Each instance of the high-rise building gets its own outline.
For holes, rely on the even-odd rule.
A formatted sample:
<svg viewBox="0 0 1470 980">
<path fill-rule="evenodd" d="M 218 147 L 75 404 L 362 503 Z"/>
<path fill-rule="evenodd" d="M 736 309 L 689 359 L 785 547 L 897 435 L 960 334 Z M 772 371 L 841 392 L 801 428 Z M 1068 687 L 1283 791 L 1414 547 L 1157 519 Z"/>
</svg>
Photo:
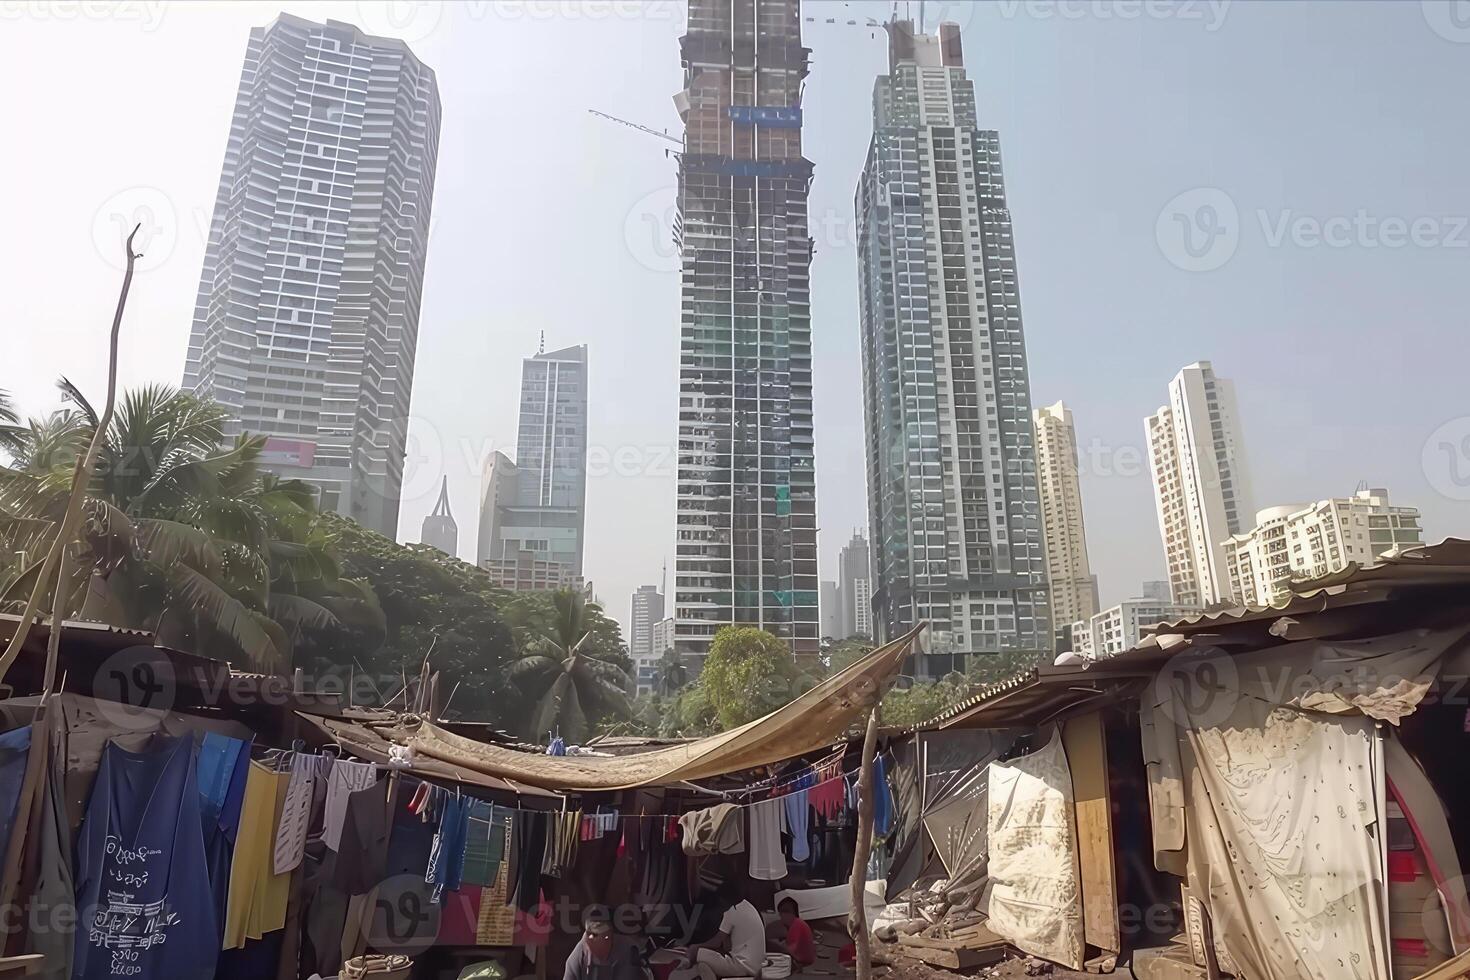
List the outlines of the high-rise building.
<svg viewBox="0 0 1470 980">
<path fill-rule="evenodd" d="M 839 585 L 836 581 L 824 580 L 820 582 L 820 617 L 822 637 L 837 640 L 843 639 L 841 620 L 841 603 Z"/>
<path fill-rule="evenodd" d="M 1169 582 L 1165 580 L 1146 580 L 1141 583 L 1139 597 L 1161 601 L 1169 601 L 1171 595 Z"/>
<path fill-rule="evenodd" d="M 500 452 L 492 453 L 483 473 L 478 558 L 481 565 L 494 561 L 519 561 L 520 552 L 529 552 L 537 562 L 562 564 L 566 569 L 555 578 L 580 580 L 583 575 L 587 439 L 587 349 L 585 345 L 552 352 L 541 351 L 523 361 L 516 459 L 514 464 Z"/>
<path fill-rule="evenodd" d="M 761 627 L 789 642 L 794 654 L 815 656 L 819 649 L 818 585 L 813 437 L 809 266 L 813 250 L 806 207 L 813 166 L 802 155 L 802 82 L 807 74 L 809 50 L 802 45 L 800 0 L 689 0 L 687 32 L 680 41 L 686 86 L 675 98 L 685 125 L 684 151 L 679 158 L 678 223 L 682 293 L 675 608 L 677 648 L 698 669 L 716 631 L 729 623 Z"/>
<path fill-rule="evenodd" d="M 182 385 L 230 411 L 227 434 L 249 433 L 268 437 L 262 463 L 282 476 L 304 479 L 319 488 L 321 508 L 346 515 L 391 538 L 396 536 L 440 125 L 440 104 L 435 75 L 399 40 L 369 36 L 340 21 L 319 24 L 282 13 L 266 27 L 251 30 L 208 239 Z"/>
<path fill-rule="evenodd" d="M 638 588 L 633 594 L 631 600 L 631 632 L 629 646 L 629 654 L 636 662 L 639 657 L 655 657 L 663 651 L 654 649 L 654 626 L 664 618 L 664 596 L 656 585 L 645 585 Z"/>
<path fill-rule="evenodd" d="M 441 493 L 433 511 L 424 519 L 421 532 L 421 542 L 434 547 L 452 557 L 457 557 L 458 549 L 458 526 L 451 513 L 446 476 L 441 485 Z"/>
<path fill-rule="evenodd" d="M 1087 658 L 1097 658 L 1114 656 L 1136 646 L 1142 638 L 1144 628 L 1160 623 L 1179 620 L 1200 611 L 1197 606 L 1175 604 L 1166 599 L 1132 598 L 1094 614 L 1086 619 L 1076 621 L 1071 624 L 1071 650 Z"/>
<path fill-rule="evenodd" d="M 1267 605 L 1278 597 L 1292 579 L 1319 577 L 1345 568 L 1348 564 L 1369 565 L 1389 550 L 1422 544 L 1419 509 L 1389 505 L 1387 489 L 1360 489 L 1352 497 L 1327 499 L 1310 504 L 1287 505 L 1258 511 L 1253 529 L 1223 541 L 1233 599 L 1247 605 Z"/>
<path fill-rule="evenodd" d="M 1207 360 L 1184 367 L 1169 384 L 1169 403 L 1145 420 L 1159 524 L 1165 554 L 1172 600 L 1179 605 L 1207 607 L 1230 599 L 1230 583 L 1224 541 L 1243 531 L 1243 520 L 1251 511 L 1251 493 L 1233 384 L 1216 376 Z"/>
<path fill-rule="evenodd" d="M 1091 571 L 1088 556 L 1079 475 L 1075 428 L 1071 411 L 1061 401 L 1053 405 L 1036 409 L 1033 414 L 1043 532 L 1054 626 L 1059 628 L 1078 620 L 1089 619 L 1099 608 L 1095 577 Z"/>
<path fill-rule="evenodd" d="M 967 657 L 1007 651 L 1048 653 L 1052 643 L 1027 370 L 1010 213 L 1006 202 L 997 132 L 979 128 L 973 84 L 966 76 L 958 27 L 943 23 L 937 36 L 916 34 L 911 22 L 897 21 L 889 30 L 889 73 L 878 78 L 874 89 L 874 132 L 856 195 L 860 272 L 862 349 L 875 629 L 880 640 L 893 638 L 921 620 L 930 623 L 916 675 L 936 677 L 961 666 Z"/>
<path fill-rule="evenodd" d="M 871 637 L 871 617 L 870 558 L 868 540 L 856 529 L 849 542 L 841 549 L 838 560 L 839 574 L 838 587 L 839 593 L 840 615 L 838 640 L 855 635 L 866 635 Z"/>
</svg>

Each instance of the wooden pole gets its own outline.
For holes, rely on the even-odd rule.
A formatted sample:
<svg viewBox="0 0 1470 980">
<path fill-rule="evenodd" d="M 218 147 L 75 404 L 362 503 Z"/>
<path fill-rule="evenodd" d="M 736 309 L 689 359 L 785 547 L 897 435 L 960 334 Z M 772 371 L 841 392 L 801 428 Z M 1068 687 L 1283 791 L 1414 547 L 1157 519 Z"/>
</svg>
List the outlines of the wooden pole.
<svg viewBox="0 0 1470 980">
<path fill-rule="evenodd" d="M 61 554 L 70 543 L 79 519 L 83 500 L 113 416 L 116 397 L 120 328 L 138 254 L 133 252 L 133 241 L 141 225 L 137 225 L 129 235 L 125 243 L 126 269 L 112 323 L 110 339 L 107 396 L 103 412 L 87 450 L 75 466 L 70 497 L 56 538 L 46 557 L 14 635 L 0 660 L 0 680 L 24 646 L 39 610 L 48 585 L 56 574 Z M 54 674 L 54 665 L 48 664 L 47 674 Z"/>
<path fill-rule="evenodd" d="M 870 713 L 864 739 L 858 781 L 858 814 L 857 835 L 850 881 L 851 903 L 848 919 L 848 929 L 855 946 L 855 967 L 857 980 L 872 980 L 870 936 L 864 904 L 867 866 L 872 848 L 874 816 L 874 796 L 873 769 L 879 723 L 880 705 L 876 703 Z"/>
</svg>

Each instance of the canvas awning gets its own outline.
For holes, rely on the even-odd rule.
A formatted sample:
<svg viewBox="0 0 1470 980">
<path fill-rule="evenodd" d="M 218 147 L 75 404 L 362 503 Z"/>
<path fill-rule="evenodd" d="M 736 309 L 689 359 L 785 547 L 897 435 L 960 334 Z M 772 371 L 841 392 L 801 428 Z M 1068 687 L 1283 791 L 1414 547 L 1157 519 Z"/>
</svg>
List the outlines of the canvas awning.
<svg viewBox="0 0 1470 980">
<path fill-rule="evenodd" d="M 414 752 L 492 776 L 561 791 L 606 791 L 676 783 L 741 771 L 793 758 L 830 746 L 879 700 L 925 624 L 920 624 L 903 636 L 875 650 L 778 710 L 725 733 L 632 756 L 612 758 L 558 757 L 534 755 L 479 742 L 456 735 L 427 720 L 407 715 L 396 728 L 381 730 L 386 737 L 412 747 Z"/>
</svg>

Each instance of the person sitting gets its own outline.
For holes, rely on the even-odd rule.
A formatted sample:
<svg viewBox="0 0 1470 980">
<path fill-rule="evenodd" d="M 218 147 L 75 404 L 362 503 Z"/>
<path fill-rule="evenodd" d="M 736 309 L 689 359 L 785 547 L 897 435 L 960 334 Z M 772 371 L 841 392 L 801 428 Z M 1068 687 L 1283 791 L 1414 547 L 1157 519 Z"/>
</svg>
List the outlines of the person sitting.
<svg viewBox="0 0 1470 980">
<path fill-rule="evenodd" d="M 637 950 L 630 944 L 622 941 L 614 933 L 611 916 L 606 906 L 594 905 L 588 907 L 584 915 L 584 933 L 567 960 L 563 980 L 644 980 L 646 974 L 638 960 Z"/>
<path fill-rule="evenodd" d="M 790 955 L 794 967 L 808 966 L 815 962 L 814 938 L 809 925 L 800 918 L 798 903 L 788 895 L 777 904 L 777 911 L 784 929 L 784 938 L 771 940 L 771 946 L 774 950 Z"/>
<path fill-rule="evenodd" d="M 763 920 L 753 904 L 744 898 L 736 881 L 728 878 L 718 894 L 725 909 L 715 937 L 690 947 L 688 953 L 689 963 L 707 967 L 718 978 L 756 977 L 764 965 L 765 949 L 765 936 Z"/>
</svg>

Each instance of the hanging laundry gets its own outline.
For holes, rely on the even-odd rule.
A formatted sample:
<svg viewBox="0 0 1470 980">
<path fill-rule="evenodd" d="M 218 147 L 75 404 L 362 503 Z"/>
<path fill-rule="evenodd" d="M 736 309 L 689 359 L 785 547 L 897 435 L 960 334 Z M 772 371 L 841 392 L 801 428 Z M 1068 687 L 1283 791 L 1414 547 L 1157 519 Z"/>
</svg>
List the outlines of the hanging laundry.
<svg viewBox="0 0 1470 980">
<path fill-rule="evenodd" d="M 383 779 L 362 790 L 350 794 L 347 799 L 335 871 L 334 882 L 339 889 L 351 896 L 365 895 L 380 883 L 385 874 L 390 833 L 387 805 L 390 780 Z M 344 764 L 338 761 L 333 770 Z"/>
<path fill-rule="evenodd" d="M 519 908 L 526 910 L 533 908 L 538 900 L 541 870 L 547 846 L 548 824 L 548 814 L 543 812 L 517 811 L 513 828 L 514 851 L 514 865 L 508 886 L 511 901 Z"/>
<path fill-rule="evenodd" d="M 492 885 L 483 890 L 476 930 L 476 944 L 486 946 L 509 946 L 514 937 L 515 911 L 511 905 L 512 897 L 510 893 L 512 885 L 509 862 L 502 862 Z M 507 819 L 501 848 L 510 855 L 512 844 L 512 823 Z"/>
<path fill-rule="evenodd" d="M 724 803 L 709 808 L 688 812 L 678 819 L 678 823 L 682 833 L 682 847 L 686 855 L 725 853 L 742 853 L 745 849 L 743 826 L 739 807 L 733 804 Z"/>
<path fill-rule="evenodd" d="M 510 811 L 479 801 L 473 801 L 467 824 L 464 862 L 461 877 L 462 883 L 485 887 L 493 884 L 505 856 L 505 842 Z"/>
<path fill-rule="evenodd" d="M 324 839 L 329 849 L 339 851 L 347 800 L 351 794 L 372 786 L 377 780 L 377 770 L 372 764 L 338 760 L 333 765 L 329 776 L 324 818 Z"/>
<path fill-rule="evenodd" d="M 791 859 L 795 862 L 806 862 L 810 856 L 809 835 L 808 828 L 810 812 L 808 789 L 813 784 L 813 777 L 810 770 L 804 770 L 794 781 L 792 790 L 782 798 L 785 812 L 785 825 L 791 837 Z"/>
<path fill-rule="evenodd" d="M 808 793 L 810 803 L 819 816 L 830 818 L 834 817 L 842 811 L 846 802 L 846 783 L 839 771 L 836 775 L 825 778 L 819 777 Z"/>
<path fill-rule="evenodd" d="M 259 939 L 267 933 L 284 928 L 291 875 L 273 873 L 273 841 L 278 815 L 284 807 L 286 791 L 289 785 L 289 773 L 276 772 L 266 765 L 252 761 L 248 773 L 230 876 L 223 941 L 224 949 L 243 948 L 247 939 Z"/>
<path fill-rule="evenodd" d="M 206 733 L 199 752 L 197 766 L 203 836 L 212 897 L 221 941 L 227 913 L 231 868 L 250 763 L 248 742 L 213 733 Z"/>
<path fill-rule="evenodd" d="M 466 855 L 466 844 L 471 806 L 474 801 L 457 796 L 449 797 L 444 806 L 439 829 L 434 838 L 429 864 L 425 876 L 425 881 L 434 887 L 432 893 L 436 901 L 440 899 L 445 888 L 453 892 L 459 889 Z"/>
<path fill-rule="evenodd" d="M 878 754 L 873 761 L 872 773 L 874 796 L 874 833 L 879 836 L 886 836 L 891 832 L 893 824 L 893 796 L 887 779 L 886 762 L 883 754 Z"/>
<path fill-rule="evenodd" d="M 157 737 L 144 752 L 128 752 L 110 741 L 104 749 L 78 841 L 76 899 L 79 925 L 75 932 L 73 980 L 100 980 L 120 975 L 208 980 L 214 975 L 219 953 L 200 822 L 194 736 L 190 734 L 176 739 Z"/>
<path fill-rule="evenodd" d="M 749 873 L 751 878 L 762 880 L 778 880 L 786 876 L 787 868 L 781 845 L 781 830 L 784 807 L 783 800 L 778 797 L 751 804 L 748 808 L 750 822 Z"/>
<path fill-rule="evenodd" d="M 303 857 L 316 781 L 321 764 L 321 756 L 296 754 L 292 757 L 290 776 L 283 810 L 276 835 L 273 858 L 273 871 L 277 874 L 288 873 L 300 865 Z"/>
<path fill-rule="evenodd" d="M 74 915 L 75 891 L 73 877 L 71 834 L 67 818 L 62 768 L 66 760 L 54 758 L 48 767 L 40 790 L 44 793 L 37 835 L 39 854 L 36 880 L 31 907 L 37 909 L 62 910 Z M 45 956 L 44 966 L 38 975 L 44 980 L 67 980 L 71 977 L 74 949 L 73 936 L 64 929 L 32 929 L 30 951 Z"/>
<path fill-rule="evenodd" d="M 32 726 L 28 725 L 0 735 L 0 854 L 6 853 L 15 819 L 26 771 L 31 742 Z"/>
</svg>

